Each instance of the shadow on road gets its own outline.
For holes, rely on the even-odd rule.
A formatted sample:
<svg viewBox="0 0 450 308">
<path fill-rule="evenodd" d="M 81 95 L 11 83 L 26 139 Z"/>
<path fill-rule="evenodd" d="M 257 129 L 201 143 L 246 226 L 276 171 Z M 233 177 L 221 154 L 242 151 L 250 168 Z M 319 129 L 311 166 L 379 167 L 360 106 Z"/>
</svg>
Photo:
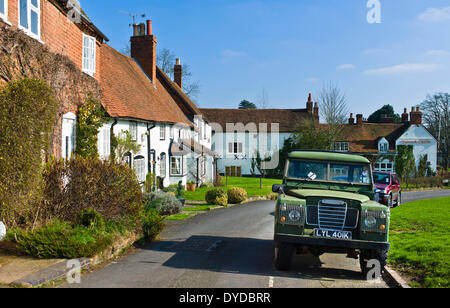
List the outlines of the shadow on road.
<svg viewBox="0 0 450 308">
<path fill-rule="evenodd" d="M 364 280 L 360 272 L 355 269 L 355 271 L 344 269 L 325 267 L 320 258 L 309 255 L 294 255 L 291 270 L 287 272 L 276 271 L 273 265 L 273 240 L 268 240 L 245 238 L 237 238 L 210 236 L 192 236 L 184 240 L 163 241 L 157 242 L 143 249 L 175 253 L 172 257 L 163 264 L 163 266 L 180 269 L 201 270 L 205 270 L 217 272 L 291 278 L 302 278 L 312 280 L 322 280 L 324 281 L 346 279 L 344 280 Z"/>
</svg>

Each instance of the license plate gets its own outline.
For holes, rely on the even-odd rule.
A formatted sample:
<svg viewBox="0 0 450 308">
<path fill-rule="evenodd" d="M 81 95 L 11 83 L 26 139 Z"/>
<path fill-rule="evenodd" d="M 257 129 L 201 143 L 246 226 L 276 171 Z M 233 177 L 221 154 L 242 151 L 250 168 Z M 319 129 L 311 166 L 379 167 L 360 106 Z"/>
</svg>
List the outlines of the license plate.
<svg viewBox="0 0 450 308">
<path fill-rule="evenodd" d="M 338 239 L 347 240 L 351 240 L 352 238 L 352 232 L 346 231 L 327 230 L 321 229 L 315 229 L 314 231 L 314 235 L 315 237 L 326 238 Z"/>
</svg>

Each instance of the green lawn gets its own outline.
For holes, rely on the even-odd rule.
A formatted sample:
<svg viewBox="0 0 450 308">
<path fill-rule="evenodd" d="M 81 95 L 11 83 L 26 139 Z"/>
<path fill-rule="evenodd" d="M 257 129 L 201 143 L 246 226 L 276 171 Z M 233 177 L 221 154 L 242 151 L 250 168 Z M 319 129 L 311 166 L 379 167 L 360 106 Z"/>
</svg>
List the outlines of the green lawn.
<svg viewBox="0 0 450 308">
<path fill-rule="evenodd" d="M 262 184 L 262 188 L 260 188 L 260 178 L 248 178 L 228 177 L 228 187 L 220 187 L 226 190 L 233 187 L 238 187 L 243 188 L 247 191 L 248 197 L 257 196 L 266 196 L 272 193 L 272 184 L 281 184 L 282 180 L 267 179 L 263 179 Z M 200 188 L 194 192 L 184 191 L 184 199 L 192 201 L 204 201 L 206 192 L 213 188 Z M 222 182 L 225 186 L 225 177 Z"/>
<path fill-rule="evenodd" d="M 390 240 L 392 246 L 389 256 L 389 262 L 396 268 L 417 279 L 412 285 L 415 287 L 438 288 L 436 287 L 446 288 L 450 287 L 450 197 L 431 200 L 425 200 L 408 203 L 392 210 Z"/>
</svg>

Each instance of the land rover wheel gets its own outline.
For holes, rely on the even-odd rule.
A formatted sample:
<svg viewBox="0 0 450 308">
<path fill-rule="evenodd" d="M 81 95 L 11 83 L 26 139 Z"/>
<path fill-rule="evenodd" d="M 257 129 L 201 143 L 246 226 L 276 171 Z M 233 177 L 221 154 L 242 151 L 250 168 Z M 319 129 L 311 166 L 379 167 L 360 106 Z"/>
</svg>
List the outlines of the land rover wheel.
<svg viewBox="0 0 450 308">
<path fill-rule="evenodd" d="M 366 278 L 369 272 L 369 271 L 373 269 L 373 265 L 372 267 L 368 267 L 368 261 L 371 260 L 376 260 L 379 262 L 380 266 L 380 270 L 382 273 L 387 264 L 388 256 L 388 251 L 384 250 L 375 250 L 373 251 L 366 251 L 361 253 L 360 256 L 360 264 L 362 273 L 365 278 Z"/>
<path fill-rule="evenodd" d="M 289 270 L 291 263 L 292 257 L 294 252 L 294 248 L 292 245 L 281 243 L 279 243 L 275 245 L 274 250 L 274 264 L 276 269 L 278 270 L 285 271 Z"/>
</svg>

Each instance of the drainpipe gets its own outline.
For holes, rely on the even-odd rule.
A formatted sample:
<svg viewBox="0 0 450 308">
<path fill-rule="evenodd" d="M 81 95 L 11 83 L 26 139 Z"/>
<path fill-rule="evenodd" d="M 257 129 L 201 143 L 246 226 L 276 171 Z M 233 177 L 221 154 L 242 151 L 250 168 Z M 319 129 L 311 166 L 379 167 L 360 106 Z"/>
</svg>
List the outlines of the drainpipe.
<svg viewBox="0 0 450 308">
<path fill-rule="evenodd" d="M 114 118 L 114 121 L 112 125 L 111 124 L 110 133 L 110 155 L 111 157 L 115 157 L 115 153 L 113 153 L 114 149 L 113 144 L 114 131 L 114 127 L 118 124 L 118 118 Z"/>
<path fill-rule="evenodd" d="M 152 173 L 155 174 L 156 168 L 153 164 L 153 173 L 152 170 L 152 162 L 155 161 L 156 161 L 156 154 L 155 150 L 151 149 L 151 130 L 157 126 L 153 123 L 151 127 L 150 128 L 149 123 L 147 123 L 147 140 L 148 160 L 148 173 Z"/>
</svg>

